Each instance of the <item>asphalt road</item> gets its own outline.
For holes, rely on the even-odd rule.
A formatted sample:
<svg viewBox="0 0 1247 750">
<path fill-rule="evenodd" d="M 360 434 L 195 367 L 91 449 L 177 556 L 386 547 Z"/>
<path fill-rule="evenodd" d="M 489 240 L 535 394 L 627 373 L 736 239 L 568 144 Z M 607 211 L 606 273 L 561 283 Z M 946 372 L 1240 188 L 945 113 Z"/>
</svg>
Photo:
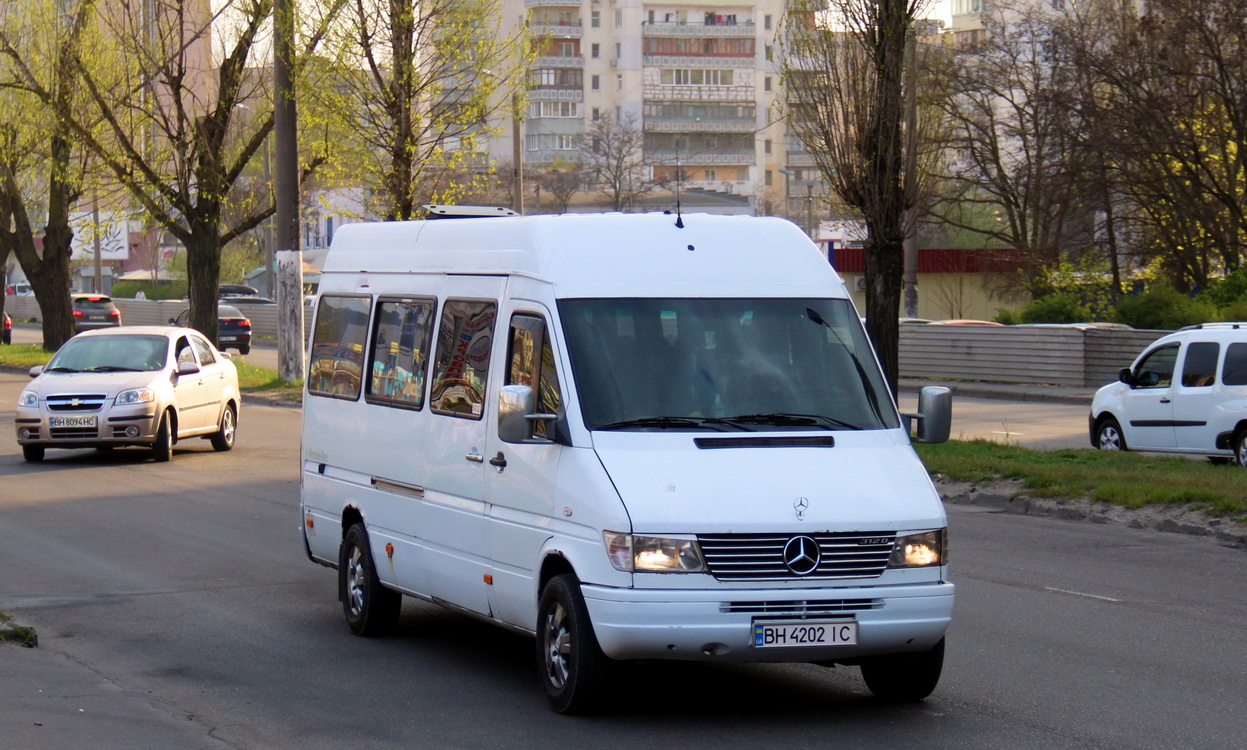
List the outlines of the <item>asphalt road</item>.
<svg viewBox="0 0 1247 750">
<path fill-rule="evenodd" d="M 856 669 L 761 665 L 637 664 L 620 671 L 610 708 L 600 717 L 559 717 L 548 710 L 534 674 L 533 641 L 421 603 L 405 602 L 400 633 L 388 639 L 358 639 L 346 629 L 336 597 L 334 572 L 307 562 L 299 541 L 297 507 L 298 410 L 249 406 L 242 411 L 237 448 L 215 454 L 206 441 L 192 441 L 159 466 L 126 450 L 50 452 L 44 464 L 24 464 L 13 437 L 12 407 L 24 378 L 0 373 L 0 608 L 38 627 L 41 645 L 34 657 L 67 662 L 182 723 L 187 747 L 293 748 L 471 748 L 628 747 L 1240 748 L 1247 744 L 1247 627 L 1247 555 L 1200 538 L 950 507 L 954 578 L 960 589 L 943 682 L 930 700 L 896 707 L 871 699 Z M 5 728 L 5 677 L 0 674 L 0 747 L 8 736 L 41 736 L 31 727 Z M 133 746 L 125 735 L 94 737 L 96 748 Z"/>
</svg>

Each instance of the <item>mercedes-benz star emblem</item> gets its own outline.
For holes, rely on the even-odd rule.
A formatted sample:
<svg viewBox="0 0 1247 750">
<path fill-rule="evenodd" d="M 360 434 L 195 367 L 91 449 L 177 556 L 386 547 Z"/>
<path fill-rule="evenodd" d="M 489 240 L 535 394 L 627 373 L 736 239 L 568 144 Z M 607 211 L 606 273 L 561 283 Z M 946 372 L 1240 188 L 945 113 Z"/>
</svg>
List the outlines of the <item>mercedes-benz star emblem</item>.
<svg viewBox="0 0 1247 750">
<path fill-rule="evenodd" d="M 794 502 L 793 506 L 798 520 L 803 520 L 805 512 L 810 504 L 807 499 L 803 497 L 799 497 Z"/>
<path fill-rule="evenodd" d="M 820 548 L 816 540 L 807 536 L 797 536 L 789 540 L 783 550 L 783 562 L 790 571 L 799 576 L 805 576 L 817 570 L 821 556 Z"/>
</svg>

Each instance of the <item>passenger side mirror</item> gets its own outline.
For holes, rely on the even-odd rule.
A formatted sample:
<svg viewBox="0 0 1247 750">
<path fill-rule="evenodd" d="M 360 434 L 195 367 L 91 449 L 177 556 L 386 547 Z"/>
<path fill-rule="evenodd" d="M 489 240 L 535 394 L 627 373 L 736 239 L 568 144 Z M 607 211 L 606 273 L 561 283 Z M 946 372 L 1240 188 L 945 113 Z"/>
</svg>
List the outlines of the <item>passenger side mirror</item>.
<svg viewBox="0 0 1247 750">
<path fill-rule="evenodd" d="M 914 414 L 903 414 L 907 433 L 913 434 L 911 426 L 913 420 L 917 420 L 917 431 L 913 438 L 915 442 L 926 443 L 941 443 L 948 440 L 951 430 L 952 395 L 950 388 L 938 386 L 928 386 L 921 389 L 918 404 L 918 412 Z"/>
<path fill-rule="evenodd" d="M 1129 367 L 1120 369 L 1118 376 L 1119 381 L 1128 385 L 1132 385 L 1133 373 Z"/>
<path fill-rule="evenodd" d="M 534 422 L 539 421 L 553 422 L 559 418 L 556 414 L 533 413 L 536 405 L 536 399 L 532 387 L 524 385 L 506 385 L 501 388 L 499 395 L 499 418 L 498 429 L 499 437 L 502 441 L 512 443 L 522 443 L 534 440 Z M 546 434 L 554 434 L 548 425 Z"/>
<path fill-rule="evenodd" d="M 201 368 L 196 362 L 179 362 L 177 368 L 177 373 L 179 376 L 188 375 L 192 375 L 200 372 Z"/>
<path fill-rule="evenodd" d="M 29 371 L 29 375 L 32 379 L 37 377 L 44 371 L 44 366 L 40 365 L 31 367 Z"/>
</svg>

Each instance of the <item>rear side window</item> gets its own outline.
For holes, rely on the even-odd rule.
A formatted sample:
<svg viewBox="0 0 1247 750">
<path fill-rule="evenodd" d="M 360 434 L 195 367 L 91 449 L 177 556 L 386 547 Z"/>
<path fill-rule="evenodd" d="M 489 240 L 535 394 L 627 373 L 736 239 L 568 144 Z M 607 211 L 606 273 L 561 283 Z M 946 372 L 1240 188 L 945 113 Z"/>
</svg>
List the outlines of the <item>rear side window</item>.
<svg viewBox="0 0 1247 750">
<path fill-rule="evenodd" d="M 488 301 L 447 300 L 444 305 L 440 323 L 433 381 L 430 390 L 430 405 L 432 410 L 438 413 L 474 419 L 482 418 L 493 332 L 496 315 L 496 303 Z"/>
<path fill-rule="evenodd" d="M 1247 385 L 1247 344 L 1241 343 L 1231 343 L 1228 347 L 1222 371 L 1222 384 L 1227 385 Z"/>
<path fill-rule="evenodd" d="M 323 295 L 320 299 L 308 368 L 307 385 L 310 394 L 356 400 L 361 391 L 363 354 L 366 343 L 370 305 L 370 297 L 336 295 Z"/>
<path fill-rule="evenodd" d="M 1216 379 L 1216 367 L 1220 349 L 1219 344 L 1208 342 L 1195 342 L 1188 345 L 1182 372 L 1181 381 L 1182 387 L 1201 387 L 1212 386 Z"/>
<path fill-rule="evenodd" d="M 369 375 L 368 400 L 418 409 L 422 404 L 436 302 L 430 299 L 384 300 L 378 302 Z"/>
</svg>

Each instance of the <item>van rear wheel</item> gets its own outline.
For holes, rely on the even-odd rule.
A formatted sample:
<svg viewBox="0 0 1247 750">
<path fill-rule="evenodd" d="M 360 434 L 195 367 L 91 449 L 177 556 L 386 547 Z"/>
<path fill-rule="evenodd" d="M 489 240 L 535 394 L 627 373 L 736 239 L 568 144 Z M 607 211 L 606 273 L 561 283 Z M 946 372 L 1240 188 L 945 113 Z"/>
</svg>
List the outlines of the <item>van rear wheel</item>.
<svg viewBox="0 0 1247 750">
<path fill-rule="evenodd" d="M 597 642 L 577 578 L 571 574 L 562 574 L 551 579 L 544 588 L 539 605 L 537 628 L 537 658 L 540 678 L 552 708 L 561 713 L 573 714 L 589 712 L 595 705 L 609 663 Z"/>
<path fill-rule="evenodd" d="M 348 626 L 356 635 L 365 636 L 385 635 L 392 631 L 397 622 L 401 607 L 401 594 L 382 585 L 376 572 L 367 533 L 362 523 L 356 523 L 350 527 L 343 542 L 339 564 L 340 597 Z"/>
<path fill-rule="evenodd" d="M 861 671 L 868 688 L 877 697 L 887 701 L 906 702 L 922 700 L 932 693 L 941 678 L 946 639 L 942 638 L 935 646 L 924 652 L 894 654 L 867 658 L 861 662 Z"/>
</svg>

